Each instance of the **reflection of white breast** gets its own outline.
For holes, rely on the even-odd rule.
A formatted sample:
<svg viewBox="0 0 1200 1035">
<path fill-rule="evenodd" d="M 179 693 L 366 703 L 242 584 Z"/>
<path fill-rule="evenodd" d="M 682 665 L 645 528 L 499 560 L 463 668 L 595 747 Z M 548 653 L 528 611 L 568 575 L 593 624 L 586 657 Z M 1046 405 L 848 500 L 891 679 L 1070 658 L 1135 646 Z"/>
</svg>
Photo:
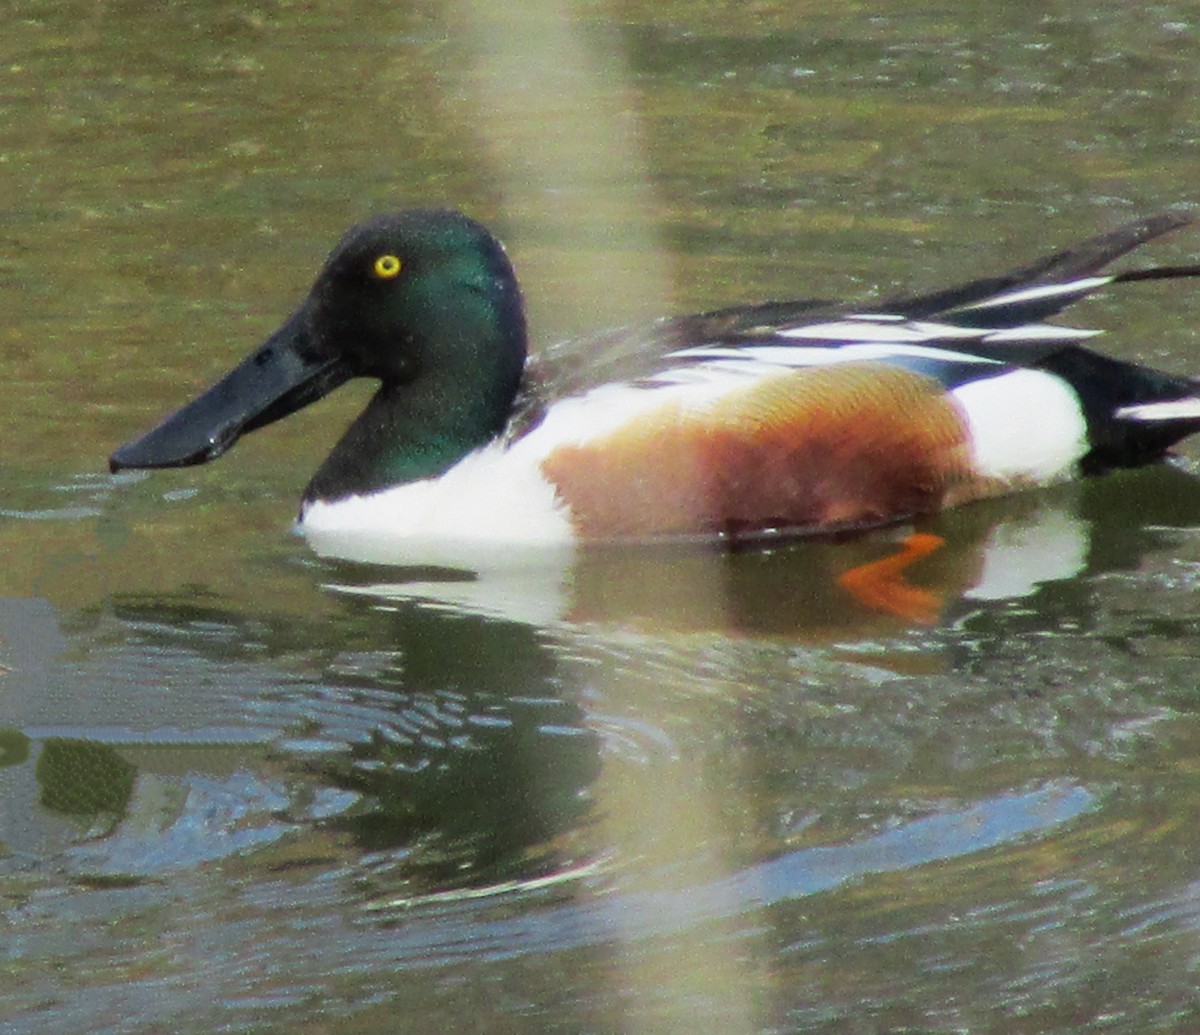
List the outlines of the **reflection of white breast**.
<svg viewBox="0 0 1200 1035">
<path fill-rule="evenodd" d="M 419 575 L 405 580 L 403 568 L 398 570 L 394 581 L 359 585 L 329 583 L 327 589 L 386 602 L 419 601 L 436 608 L 488 616 L 543 628 L 563 622 L 571 601 L 569 560 L 557 565 L 547 563 L 544 550 L 540 555 L 544 564 L 538 568 L 526 566 L 508 571 L 493 571 L 442 580 Z"/>
<path fill-rule="evenodd" d="M 1014 599 L 1028 596 L 1044 583 L 1071 578 L 1083 571 L 1090 542 L 1088 525 L 1058 506 L 1040 507 L 1028 520 L 1001 522 L 992 528 L 982 552 L 980 577 L 977 583 L 964 594 L 964 598 L 983 601 Z"/>
</svg>

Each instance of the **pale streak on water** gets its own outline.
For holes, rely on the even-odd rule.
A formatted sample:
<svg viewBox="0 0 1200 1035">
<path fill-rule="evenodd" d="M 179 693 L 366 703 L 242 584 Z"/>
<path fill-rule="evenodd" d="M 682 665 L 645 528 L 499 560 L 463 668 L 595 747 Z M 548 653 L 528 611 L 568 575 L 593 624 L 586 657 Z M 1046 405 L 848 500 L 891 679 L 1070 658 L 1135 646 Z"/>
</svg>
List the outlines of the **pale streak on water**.
<svg viewBox="0 0 1200 1035">
<path fill-rule="evenodd" d="M 570 226 L 595 224 L 596 186 L 604 196 L 603 209 L 611 240 L 604 251 L 577 251 L 562 274 L 563 282 L 590 293 L 598 282 L 635 312 L 664 314 L 676 311 L 672 266 L 651 224 L 635 215 L 653 206 L 638 111 L 617 33 L 586 33 L 573 5 L 556 0 L 539 0 L 503 10 L 483 0 L 459 0 L 470 29 L 475 65 L 467 80 L 474 88 L 484 149 L 501 172 L 499 190 L 511 212 L 550 208 Z M 604 767 L 592 788 L 599 836 L 656 868 L 686 854 L 690 845 L 719 843 L 719 810 L 708 794 L 701 774 L 684 764 L 669 767 L 654 788 L 653 818 L 648 815 L 645 783 L 626 767 Z M 762 1012 L 740 954 L 729 952 L 725 935 L 695 939 L 682 967 L 675 946 L 643 954 L 617 954 L 605 974 L 613 989 L 641 996 L 667 996 L 684 1011 L 696 1011 L 690 1025 L 705 1029 L 710 995 L 722 1001 L 724 1031 L 731 1035 L 754 1032 Z M 717 886 L 727 862 L 715 854 L 698 879 Z M 627 1019 L 628 1031 L 652 1031 L 658 1022 L 650 1017 Z M 540 128 L 536 140 L 511 132 L 515 125 Z M 558 304 L 578 308 L 580 297 L 567 290 Z M 736 907 L 715 923 L 738 926 Z M 627 914 L 619 911 L 612 919 L 619 938 Z M 712 594 L 720 578 L 708 578 L 700 591 Z M 602 669 L 593 675 L 601 694 L 606 677 Z"/>
</svg>

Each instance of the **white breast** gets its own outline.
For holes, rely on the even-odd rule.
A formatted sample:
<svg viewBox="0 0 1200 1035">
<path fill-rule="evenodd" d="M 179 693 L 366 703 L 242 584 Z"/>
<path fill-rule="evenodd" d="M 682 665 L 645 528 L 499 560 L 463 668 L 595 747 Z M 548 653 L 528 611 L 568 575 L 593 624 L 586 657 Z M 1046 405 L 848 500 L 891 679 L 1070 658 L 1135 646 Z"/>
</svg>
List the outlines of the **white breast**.
<svg viewBox="0 0 1200 1035">
<path fill-rule="evenodd" d="M 579 444 L 610 433 L 632 417 L 677 401 L 698 407 L 745 383 L 744 376 L 713 372 L 701 381 L 651 389 L 622 384 L 606 385 L 555 404 L 536 428 L 511 444 L 499 440 L 474 451 L 441 476 L 366 495 L 306 503 L 295 526 L 319 554 L 367 562 L 442 564 L 492 569 L 528 562 L 530 552 L 571 549 L 574 539 L 568 513 L 540 468 L 543 460 L 553 450 L 567 443 Z"/>
</svg>

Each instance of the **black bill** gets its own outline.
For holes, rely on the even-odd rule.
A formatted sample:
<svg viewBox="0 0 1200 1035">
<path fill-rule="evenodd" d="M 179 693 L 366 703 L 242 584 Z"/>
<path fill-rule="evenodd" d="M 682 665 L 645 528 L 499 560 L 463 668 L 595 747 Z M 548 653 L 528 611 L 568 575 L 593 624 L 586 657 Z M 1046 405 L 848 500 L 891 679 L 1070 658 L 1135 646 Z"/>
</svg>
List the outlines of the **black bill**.
<svg viewBox="0 0 1200 1035">
<path fill-rule="evenodd" d="M 346 381 L 352 374 L 341 358 L 315 355 L 308 341 L 306 306 L 302 306 L 259 348 L 212 387 L 143 436 L 118 448 L 109 459 L 110 470 L 173 467 L 201 464 L 221 456 L 243 434 L 276 421 L 318 399 Z"/>
</svg>

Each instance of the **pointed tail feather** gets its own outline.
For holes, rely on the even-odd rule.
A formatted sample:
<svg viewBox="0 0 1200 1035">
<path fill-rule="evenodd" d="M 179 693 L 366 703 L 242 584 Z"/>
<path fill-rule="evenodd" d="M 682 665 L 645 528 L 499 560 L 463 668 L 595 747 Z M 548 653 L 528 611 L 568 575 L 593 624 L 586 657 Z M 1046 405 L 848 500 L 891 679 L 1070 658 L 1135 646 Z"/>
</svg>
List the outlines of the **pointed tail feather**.
<svg viewBox="0 0 1200 1035">
<path fill-rule="evenodd" d="M 1001 326 L 1044 319 L 1108 283 L 1200 275 L 1200 266 L 1161 267 L 1109 275 L 1095 276 L 1104 266 L 1158 237 L 1193 223 L 1197 216 L 1181 210 L 1173 210 L 1135 221 L 1005 273 L 908 300 L 896 300 L 879 307 L 877 311 L 900 311 L 913 318 L 926 318 L 936 315 L 952 317 L 955 322 L 971 325 L 980 318 L 990 326 Z"/>
<path fill-rule="evenodd" d="M 1091 275 L 1121 256 L 1134 250 L 1154 239 L 1193 223 L 1197 217 L 1192 213 L 1181 210 L 1169 210 L 1157 215 L 1133 221 L 1106 233 L 1091 238 L 1010 272 L 1008 277 L 1019 283 L 1048 282 L 1061 282 Z"/>
<path fill-rule="evenodd" d="M 1176 279 L 1200 276 L 1200 265 L 1182 265 L 1180 266 L 1164 266 L 1120 272 L 1112 277 L 1112 282 L 1117 283 L 1132 282 L 1145 280 Z"/>
</svg>

